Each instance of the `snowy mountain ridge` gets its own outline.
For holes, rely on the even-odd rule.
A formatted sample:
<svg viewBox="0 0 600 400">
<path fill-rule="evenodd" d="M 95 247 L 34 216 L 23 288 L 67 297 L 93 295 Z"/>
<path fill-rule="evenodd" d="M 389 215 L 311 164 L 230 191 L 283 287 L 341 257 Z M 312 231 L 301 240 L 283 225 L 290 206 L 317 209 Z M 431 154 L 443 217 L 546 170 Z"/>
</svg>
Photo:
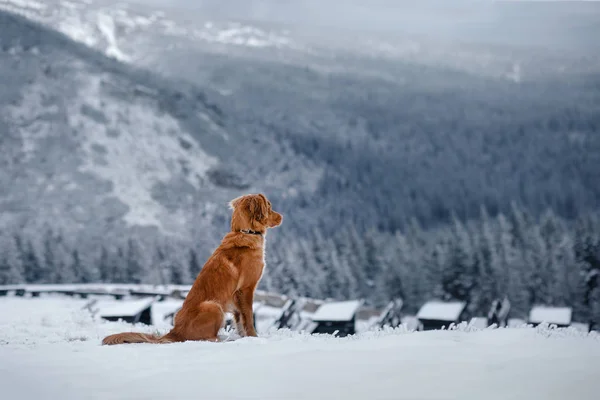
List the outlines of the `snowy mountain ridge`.
<svg viewBox="0 0 600 400">
<path fill-rule="evenodd" d="M 209 43 L 255 48 L 284 47 L 293 45 L 285 32 L 266 31 L 254 26 L 247 25 L 237 22 L 214 22 L 207 20 L 199 27 L 195 24 L 177 22 L 167 17 L 165 13 L 159 9 L 134 8 L 128 4 L 99 0 L 52 0 L 43 3 L 35 0 L 0 0 L 0 8 L 20 14 L 54 28 L 75 40 L 102 51 L 107 55 L 122 61 L 135 61 L 144 54 L 135 50 L 136 42 L 145 35 L 161 35 L 178 39 L 192 39 Z"/>
<path fill-rule="evenodd" d="M 335 35 L 316 25 L 307 30 L 293 26 L 292 32 L 286 28 L 286 23 L 272 24 L 256 20 L 244 21 L 237 12 L 231 12 L 232 18 L 214 11 L 215 4 L 202 4 L 186 13 L 167 3 L 125 3 L 108 0 L 0 0 L 0 9 L 18 13 L 60 31 L 74 40 L 99 50 L 110 57 L 169 74 L 169 69 L 163 66 L 173 51 L 192 54 L 205 52 L 247 57 L 263 57 L 296 63 L 307 63 L 324 68 L 337 68 L 332 59 L 341 52 L 377 59 L 416 63 L 428 66 L 444 66 L 485 76 L 492 76 L 516 82 L 535 77 L 544 72 L 561 74 L 574 68 L 590 71 L 600 65 L 599 57 L 586 56 L 587 66 L 582 67 L 579 55 L 566 59 L 557 54 L 544 56 L 543 60 L 537 60 L 537 47 L 525 48 L 519 51 L 497 45 L 493 52 L 486 46 L 468 44 L 468 40 L 457 41 L 429 37 L 427 33 L 411 34 L 409 30 L 390 33 L 338 31 Z M 442 16 L 432 17 L 421 8 L 402 3 L 392 7 L 389 14 L 398 15 L 398 26 L 411 25 L 410 14 L 419 10 L 415 16 L 421 22 L 436 28 Z M 469 18 L 477 18 L 472 23 L 498 23 L 487 14 L 487 6 L 477 3 L 472 6 L 477 11 Z M 457 12 L 452 6 L 445 11 L 450 11 L 449 21 L 453 21 Z M 278 6 L 277 4 L 254 5 L 249 9 Z M 467 2 L 458 8 L 463 11 L 471 2 Z M 435 36 L 437 31 L 433 27 L 429 34 Z M 245 8 L 236 3 L 229 6 Z M 378 3 L 377 7 L 390 6 Z M 366 18 L 374 17 L 370 12 Z"/>
</svg>

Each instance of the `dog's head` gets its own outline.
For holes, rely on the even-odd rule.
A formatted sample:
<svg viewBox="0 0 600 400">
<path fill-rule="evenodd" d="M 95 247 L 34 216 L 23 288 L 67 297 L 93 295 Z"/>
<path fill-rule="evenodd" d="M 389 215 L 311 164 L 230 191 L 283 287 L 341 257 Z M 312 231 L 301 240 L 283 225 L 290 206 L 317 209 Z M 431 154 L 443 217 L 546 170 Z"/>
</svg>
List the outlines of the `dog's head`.
<svg viewBox="0 0 600 400">
<path fill-rule="evenodd" d="M 274 211 L 270 201 L 262 194 L 250 194 L 236 198 L 230 202 L 230 207 L 233 211 L 231 225 L 232 231 L 249 230 L 257 231 L 263 233 L 265 232 L 267 228 L 272 228 L 280 225 L 282 221 L 282 215 Z"/>
</svg>

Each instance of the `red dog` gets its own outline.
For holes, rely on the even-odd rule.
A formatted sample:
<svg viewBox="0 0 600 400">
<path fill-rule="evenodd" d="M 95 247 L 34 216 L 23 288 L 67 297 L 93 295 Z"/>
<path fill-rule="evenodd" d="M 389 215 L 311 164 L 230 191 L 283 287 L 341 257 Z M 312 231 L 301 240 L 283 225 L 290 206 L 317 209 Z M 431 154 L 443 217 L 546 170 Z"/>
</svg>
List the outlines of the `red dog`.
<svg viewBox="0 0 600 400">
<path fill-rule="evenodd" d="M 173 330 L 163 336 L 159 336 L 140 333 L 128 332 L 107 336 L 102 343 L 108 345 L 131 343 L 167 343 L 194 340 L 218 341 L 217 334 L 224 322 L 224 312 L 233 311 L 236 328 L 241 336 L 257 336 L 253 319 L 253 298 L 256 287 L 262 275 L 265 263 L 264 259 L 265 235 L 268 228 L 279 226 L 282 221 L 282 215 L 272 210 L 270 201 L 263 194 L 240 196 L 230 203 L 233 213 L 231 223 L 231 232 L 226 235 L 219 246 L 208 260 L 196 279 L 180 310 L 176 313 Z"/>
</svg>

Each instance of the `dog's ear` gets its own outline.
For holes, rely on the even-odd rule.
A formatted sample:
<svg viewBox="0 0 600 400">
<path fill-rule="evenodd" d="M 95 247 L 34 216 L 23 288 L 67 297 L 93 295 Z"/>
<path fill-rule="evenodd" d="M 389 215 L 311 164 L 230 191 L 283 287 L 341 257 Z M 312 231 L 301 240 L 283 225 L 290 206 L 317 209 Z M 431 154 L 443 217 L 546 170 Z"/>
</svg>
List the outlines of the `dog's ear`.
<svg viewBox="0 0 600 400">
<path fill-rule="evenodd" d="M 238 207 L 244 196 L 240 196 L 240 197 L 234 199 L 229 202 L 229 207 L 232 211 L 233 210 L 237 207 Z"/>
<path fill-rule="evenodd" d="M 252 219 L 257 221 L 262 222 L 267 218 L 268 212 L 268 207 L 266 198 L 263 194 L 259 194 L 254 196 L 249 197 L 247 201 L 249 215 L 250 215 Z"/>
<path fill-rule="evenodd" d="M 264 194 L 260 193 L 258 195 L 261 199 L 263 202 L 263 203 L 267 210 L 268 210 L 269 206 L 269 202 Z"/>
</svg>

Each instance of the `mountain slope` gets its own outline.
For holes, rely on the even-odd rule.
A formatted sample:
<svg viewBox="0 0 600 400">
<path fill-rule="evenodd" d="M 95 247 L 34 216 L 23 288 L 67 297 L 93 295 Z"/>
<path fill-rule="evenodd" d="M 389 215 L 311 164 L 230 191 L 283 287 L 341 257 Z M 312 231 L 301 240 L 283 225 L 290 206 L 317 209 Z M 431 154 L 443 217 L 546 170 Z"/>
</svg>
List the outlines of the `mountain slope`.
<svg viewBox="0 0 600 400">
<path fill-rule="evenodd" d="M 0 22 L 2 26 L 0 67 L 3 90 L 0 106 L 2 126 L 2 202 L 4 225 L 18 224 L 28 227 L 39 226 L 45 222 L 80 229 L 137 226 L 161 227 L 165 232 L 180 234 L 185 231 L 186 219 L 181 213 L 185 210 L 209 208 L 215 198 L 204 195 L 216 187 L 210 180 L 210 170 L 218 166 L 219 160 L 205 151 L 201 140 L 218 141 L 223 134 L 218 127 L 218 109 L 208 104 L 203 93 L 192 89 L 185 93 L 177 90 L 177 86 L 109 59 L 63 36 L 17 16 L 0 12 Z"/>
</svg>

